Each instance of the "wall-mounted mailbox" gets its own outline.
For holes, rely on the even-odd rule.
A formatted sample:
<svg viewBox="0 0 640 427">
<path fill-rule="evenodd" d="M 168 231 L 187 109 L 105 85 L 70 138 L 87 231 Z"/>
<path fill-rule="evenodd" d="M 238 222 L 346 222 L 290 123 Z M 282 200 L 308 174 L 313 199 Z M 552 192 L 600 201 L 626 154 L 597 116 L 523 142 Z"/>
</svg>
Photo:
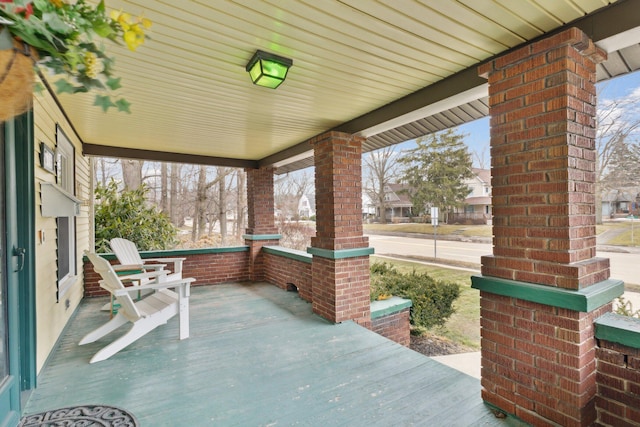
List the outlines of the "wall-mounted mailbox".
<svg viewBox="0 0 640 427">
<path fill-rule="evenodd" d="M 71 217 L 79 215 L 81 201 L 69 193 L 64 190 L 56 184 L 52 183 L 41 183 L 41 198 L 42 202 L 41 211 L 43 217 Z"/>
</svg>

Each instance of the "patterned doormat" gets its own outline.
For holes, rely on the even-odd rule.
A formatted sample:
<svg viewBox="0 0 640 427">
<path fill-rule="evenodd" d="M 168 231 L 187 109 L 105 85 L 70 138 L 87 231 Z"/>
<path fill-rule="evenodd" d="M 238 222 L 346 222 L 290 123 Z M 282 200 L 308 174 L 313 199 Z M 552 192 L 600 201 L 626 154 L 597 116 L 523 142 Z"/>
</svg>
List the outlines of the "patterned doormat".
<svg viewBox="0 0 640 427">
<path fill-rule="evenodd" d="M 100 405 L 82 405 L 52 410 L 44 412 L 27 415 L 22 418 L 18 427 L 109 427 L 138 427 L 139 424 L 136 418 L 130 413 L 122 409 L 110 406 Z"/>
</svg>

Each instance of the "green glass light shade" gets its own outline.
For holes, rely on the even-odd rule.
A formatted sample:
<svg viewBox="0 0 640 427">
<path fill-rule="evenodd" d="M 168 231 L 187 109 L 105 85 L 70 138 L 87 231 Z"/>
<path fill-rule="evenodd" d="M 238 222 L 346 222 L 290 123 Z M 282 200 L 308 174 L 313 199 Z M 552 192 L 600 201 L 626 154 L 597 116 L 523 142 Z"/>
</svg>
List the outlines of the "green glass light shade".
<svg viewBox="0 0 640 427">
<path fill-rule="evenodd" d="M 246 71 L 249 72 L 252 82 L 257 85 L 274 89 L 278 87 L 285 79 L 289 68 L 292 64 L 292 60 L 273 54 L 258 50 L 246 66 Z"/>
</svg>

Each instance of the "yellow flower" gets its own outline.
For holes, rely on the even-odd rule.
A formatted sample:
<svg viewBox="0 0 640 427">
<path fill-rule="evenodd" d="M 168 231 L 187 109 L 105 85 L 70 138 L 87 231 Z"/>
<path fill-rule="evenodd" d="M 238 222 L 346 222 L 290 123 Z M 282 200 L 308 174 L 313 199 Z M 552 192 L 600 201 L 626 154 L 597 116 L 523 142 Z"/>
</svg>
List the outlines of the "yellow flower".
<svg viewBox="0 0 640 427">
<path fill-rule="evenodd" d="M 123 32 L 123 39 L 130 50 L 135 51 L 137 47 L 144 43 L 145 38 L 144 35 L 144 31 L 142 27 L 147 28 L 151 27 L 152 21 L 142 16 L 143 15 L 137 17 L 137 22 L 132 22 L 130 14 L 120 11 L 113 10 L 110 14 L 111 19 L 117 22 Z"/>
<path fill-rule="evenodd" d="M 50 0 L 51 3 L 58 8 L 64 7 L 63 6 L 64 4 L 62 0 Z"/>
<path fill-rule="evenodd" d="M 85 71 L 85 75 L 92 79 L 96 79 L 99 73 L 98 65 L 99 67 L 98 59 L 96 54 L 92 52 L 86 52 L 84 58 Z"/>
<path fill-rule="evenodd" d="M 124 32 L 123 38 L 128 47 L 131 51 L 135 51 L 137 47 L 139 47 L 144 41 L 144 34 L 137 24 L 132 26 L 129 30 Z"/>
</svg>

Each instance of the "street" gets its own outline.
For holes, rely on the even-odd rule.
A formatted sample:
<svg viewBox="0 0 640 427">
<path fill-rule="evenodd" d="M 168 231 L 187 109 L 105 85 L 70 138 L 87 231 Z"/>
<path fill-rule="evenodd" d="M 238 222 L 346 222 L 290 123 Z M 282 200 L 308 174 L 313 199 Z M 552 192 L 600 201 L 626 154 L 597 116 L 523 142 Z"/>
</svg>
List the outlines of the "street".
<svg viewBox="0 0 640 427">
<path fill-rule="evenodd" d="M 375 235 L 369 234 L 369 245 L 375 249 L 375 255 L 397 255 L 427 257 L 434 258 L 434 240 L 425 238 L 412 238 L 396 236 Z M 480 243 L 443 240 L 437 240 L 435 244 L 436 258 L 446 259 L 480 264 L 480 256 L 492 254 L 492 245 L 488 243 Z M 611 273 L 611 278 L 621 280 L 628 284 L 640 284 L 640 277 L 638 277 L 638 268 L 636 264 L 640 262 L 640 253 L 627 253 L 599 250 L 597 256 L 610 259 Z M 635 309 L 640 309 L 640 293 L 626 293 L 625 298 L 631 300 Z"/>
</svg>

